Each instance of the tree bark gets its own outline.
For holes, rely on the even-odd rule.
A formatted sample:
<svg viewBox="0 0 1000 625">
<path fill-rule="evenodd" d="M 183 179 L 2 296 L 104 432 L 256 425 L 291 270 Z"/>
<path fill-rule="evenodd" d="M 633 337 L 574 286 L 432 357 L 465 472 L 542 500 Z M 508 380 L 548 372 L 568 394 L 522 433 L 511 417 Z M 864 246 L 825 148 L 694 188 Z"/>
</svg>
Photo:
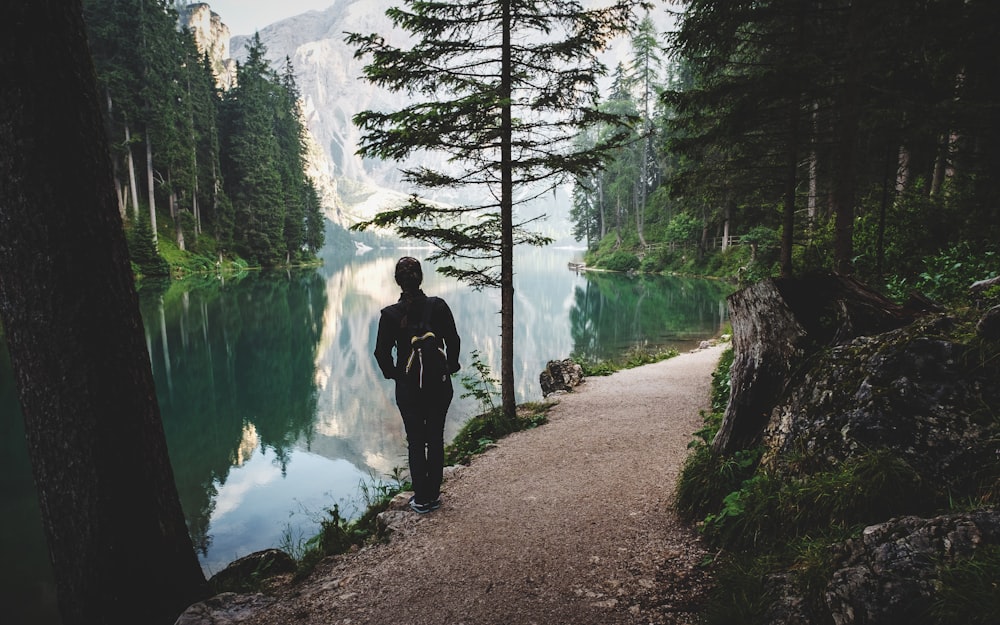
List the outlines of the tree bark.
<svg viewBox="0 0 1000 625">
<path fill-rule="evenodd" d="M 500 92 L 501 112 L 501 321 L 501 401 L 503 413 L 506 418 L 513 419 L 516 415 L 516 403 L 514 387 L 514 330 L 513 237 L 513 125 L 512 112 L 513 58 L 511 32 L 512 24 L 510 2 L 503 2 L 501 78 Z"/>
<path fill-rule="evenodd" d="M 133 218 L 138 221 L 139 218 L 138 187 L 137 183 L 132 147 L 131 136 L 129 127 L 126 121 L 125 128 L 126 151 L 129 176 L 129 183 L 133 205 Z"/>
<path fill-rule="evenodd" d="M 731 395 L 720 429 L 713 442 L 713 450 L 724 455 L 752 447 L 759 443 L 772 411 L 781 398 L 794 374 L 808 356 L 825 347 L 843 344 L 859 336 L 884 332 L 912 322 L 915 312 L 900 307 L 851 278 L 828 274 L 816 274 L 802 278 L 786 279 L 767 279 L 731 295 L 728 300 L 733 333 L 734 360 L 730 370 Z"/>
<path fill-rule="evenodd" d="M 148 192 L 149 210 L 150 221 L 154 248 L 158 250 L 158 239 L 156 217 L 155 192 L 155 181 L 152 163 L 152 154 L 151 139 L 149 135 L 149 129 L 147 125 L 145 140 L 146 152 L 146 161 Z"/>
<path fill-rule="evenodd" d="M 122 227 L 116 204 L 110 156 L 79 0 L 16 0 L 5 5 L 0 23 L 0 70 L 6 81 L 0 93 L 0 307 L 25 420 L 26 435 L 56 582 L 63 624 L 171 623 L 186 606 L 206 596 L 207 588 L 188 533 L 173 480 Z"/>
<path fill-rule="evenodd" d="M 855 192 L 856 146 L 859 133 L 861 85 L 860 81 L 861 63 L 861 30 L 865 17 L 858 3 L 852 3 L 849 9 L 847 43 L 848 50 L 845 75 L 838 104 L 840 118 L 838 126 L 838 143 L 836 151 L 836 168 L 831 195 L 834 213 L 834 272 L 845 276 L 853 274 L 853 240 L 855 209 Z"/>
</svg>

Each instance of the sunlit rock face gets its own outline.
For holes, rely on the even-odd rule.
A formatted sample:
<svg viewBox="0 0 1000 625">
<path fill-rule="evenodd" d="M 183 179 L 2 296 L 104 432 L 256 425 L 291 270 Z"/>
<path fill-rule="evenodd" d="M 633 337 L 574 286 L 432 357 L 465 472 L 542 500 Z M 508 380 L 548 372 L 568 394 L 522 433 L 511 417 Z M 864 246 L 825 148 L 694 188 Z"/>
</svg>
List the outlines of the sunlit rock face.
<svg viewBox="0 0 1000 625">
<path fill-rule="evenodd" d="M 179 28 L 190 30 L 201 53 L 207 53 L 219 88 L 226 90 L 234 86 L 236 77 L 236 60 L 230 51 L 232 37 L 229 28 L 223 21 L 224 17 L 212 11 L 209 3 L 197 3 L 186 5 L 177 5 Z M 336 182 L 337 168 L 326 150 L 317 141 L 314 134 L 316 123 L 309 120 L 318 118 L 304 93 L 305 126 L 308 132 L 305 138 L 307 151 L 306 156 L 307 173 L 313 181 L 320 195 L 325 214 L 331 220 L 342 225 L 347 225 L 353 221 L 346 218 Z M 269 55 L 272 67 L 279 71 L 284 65 L 285 54 L 280 46 L 275 46 L 279 53 Z M 307 22 L 315 12 L 300 17 Z M 237 49 L 245 55 L 245 48 L 241 43 Z M 239 40 L 245 42 L 246 36 Z"/>
<path fill-rule="evenodd" d="M 231 35 L 228 26 L 222 22 L 222 18 L 211 10 L 208 3 L 196 3 L 178 7 L 178 20 L 180 29 L 187 28 L 192 34 L 198 47 L 199 52 L 208 54 L 216 79 L 217 85 L 224 90 L 232 86 L 235 75 L 235 62 L 230 53 L 230 45 Z"/>
<path fill-rule="evenodd" d="M 354 208 L 379 187 L 396 188 L 400 180 L 396 163 L 367 162 L 356 155 L 361 136 L 351 119 L 357 112 L 368 109 L 398 109 L 404 105 L 404 96 L 379 89 L 361 79 L 363 62 L 353 58 L 354 51 L 345 41 L 345 32 L 386 33 L 391 42 L 392 27 L 384 11 L 395 4 L 395 0 L 332 0 L 331 6 L 323 11 L 312 11 L 277 22 L 259 31 L 260 38 L 267 50 L 266 57 L 274 68 L 283 68 L 287 57 L 291 60 L 302 99 L 305 122 L 317 146 L 310 159 L 315 163 L 318 177 L 335 185 L 339 201 L 327 215 L 344 226 L 367 216 Z M 237 59 L 245 58 L 251 35 L 240 35 L 232 38 L 232 54 Z"/>
</svg>

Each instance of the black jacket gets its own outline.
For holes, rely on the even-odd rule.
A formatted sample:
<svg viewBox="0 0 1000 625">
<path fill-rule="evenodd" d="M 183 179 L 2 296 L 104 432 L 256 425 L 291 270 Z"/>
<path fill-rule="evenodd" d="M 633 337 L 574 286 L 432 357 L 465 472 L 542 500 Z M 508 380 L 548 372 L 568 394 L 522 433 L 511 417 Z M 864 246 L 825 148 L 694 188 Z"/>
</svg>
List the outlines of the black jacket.
<svg viewBox="0 0 1000 625">
<path fill-rule="evenodd" d="M 424 309 L 428 302 L 426 295 L 422 291 L 413 295 L 411 303 L 407 304 L 402 296 L 397 303 L 382 309 L 379 324 L 374 355 L 385 379 L 400 379 L 410 354 L 411 326 L 417 325 L 423 317 Z M 435 298 L 430 320 L 431 328 L 435 335 L 444 342 L 447 355 L 449 373 L 456 373 L 460 368 L 458 360 L 460 349 L 460 340 L 451 310 L 443 299 Z M 394 346 L 396 351 L 395 362 L 392 356 Z"/>
</svg>

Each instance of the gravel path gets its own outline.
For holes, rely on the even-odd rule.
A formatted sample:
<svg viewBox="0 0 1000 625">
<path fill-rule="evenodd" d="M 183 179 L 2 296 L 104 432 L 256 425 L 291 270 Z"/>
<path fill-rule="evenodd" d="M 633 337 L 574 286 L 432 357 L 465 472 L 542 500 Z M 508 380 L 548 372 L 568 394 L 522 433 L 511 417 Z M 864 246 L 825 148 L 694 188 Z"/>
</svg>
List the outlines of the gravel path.
<svg viewBox="0 0 1000 625">
<path fill-rule="evenodd" d="M 696 535 L 678 521 L 671 509 L 672 492 L 694 431 L 702 427 L 699 411 L 708 408 L 710 377 L 724 346 L 696 351 L 662 362 L 587 380 L 576 392 L 560 396 L 546 426 L 513 435 L 445 479 L 442 509 L 423 517 L 399 510 L 401 523 L 391 542 L 325 561 L 304 583 L 279 586 L 276 599 L 247 608 L 238 622 L 256 625 L 341 623 L 381 625 L 555 625 L 688 623 L 702 600 L 707 581 L 697 565 L 706 555 Z"/>
</svg>

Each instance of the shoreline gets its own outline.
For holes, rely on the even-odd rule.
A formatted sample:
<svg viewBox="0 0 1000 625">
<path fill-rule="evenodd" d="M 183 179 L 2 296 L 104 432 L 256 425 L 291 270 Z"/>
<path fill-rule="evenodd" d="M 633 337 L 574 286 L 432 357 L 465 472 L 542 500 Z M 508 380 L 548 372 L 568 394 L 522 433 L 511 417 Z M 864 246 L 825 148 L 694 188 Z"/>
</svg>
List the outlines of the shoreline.
<svg viewBox="0 0 1000 625">
<path fill-rule="evenodd" d="M 268 593 L 227 596 L 229 612 L 237 608 L 248 617 L 237 622 L 258 625 L 296 621 L 309 625 L 350 619 L 357 623 L 437 623 L 433 615 L 451 614 L 478 623 L 493 623 L 499 613 L 507 625 L 517 625 L 543 621 L 583 624 L 632 623 L 640 613 L 650 623 L 682 622 L 664 619 L 681 615 L 662 594 L 678 589 L 654 581 L 667 569 L 691 582 L 683 586 L 696 595 L 703 586 L 697 564 L 704 555 L 696 533 L 678 520 L 671 507 L 673 488 L 694 433 L 700 426 L 700 410 L 708 408 L 711 374 L 726 343 L 602 377 L 590 377 L 576 392 L 560 395 L 545 427 L 514 433 L 451 475 L 443 487 L 443 509 L 422 517 L 408 515 L 387 544 L 368 545 L 353 553 L 324 559 L 304 581 L 277 578 Z M 208 622 L 188 619 L 185 624 Z"/>
</svg>

